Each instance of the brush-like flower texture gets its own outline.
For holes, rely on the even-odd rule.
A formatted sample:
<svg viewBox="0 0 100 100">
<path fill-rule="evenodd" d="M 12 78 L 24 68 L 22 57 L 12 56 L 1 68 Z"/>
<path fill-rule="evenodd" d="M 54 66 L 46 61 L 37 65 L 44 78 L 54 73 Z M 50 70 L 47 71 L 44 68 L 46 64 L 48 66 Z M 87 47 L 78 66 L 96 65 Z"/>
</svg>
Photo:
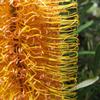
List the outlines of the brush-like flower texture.
<svg viewBox="0 0 100 100">
<path fill-rule="evenodd" d="M 78 23 L 77 4 L 77 0 L 1 0 L 0 5 L 0 100 L 75 100 L 76 93 L 72 91 L 69 90 L 76 85 L 77 79 L 76 81 L 77 75 L 77 61 L 78 41 L 76 32 Z"/>
</svg>

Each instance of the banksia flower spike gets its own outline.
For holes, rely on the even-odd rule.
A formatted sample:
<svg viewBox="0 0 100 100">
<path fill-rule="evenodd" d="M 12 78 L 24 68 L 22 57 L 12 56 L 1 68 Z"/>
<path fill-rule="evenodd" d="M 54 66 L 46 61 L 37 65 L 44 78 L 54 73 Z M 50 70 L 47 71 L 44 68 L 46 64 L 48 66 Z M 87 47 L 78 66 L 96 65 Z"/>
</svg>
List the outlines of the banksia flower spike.
<svg viewBox="0 0 100 100">
<path fill-rule="evenodd" d="M 77 0 L 0 0 L 0 100 L 75 100 L 76 98 L 76 93 L 70 90 L 76 85 L 77 81 L 77 58 L 78 44 L 78 40 L 76 32 L 78 24 L 77 4 Z"/>
</svg>

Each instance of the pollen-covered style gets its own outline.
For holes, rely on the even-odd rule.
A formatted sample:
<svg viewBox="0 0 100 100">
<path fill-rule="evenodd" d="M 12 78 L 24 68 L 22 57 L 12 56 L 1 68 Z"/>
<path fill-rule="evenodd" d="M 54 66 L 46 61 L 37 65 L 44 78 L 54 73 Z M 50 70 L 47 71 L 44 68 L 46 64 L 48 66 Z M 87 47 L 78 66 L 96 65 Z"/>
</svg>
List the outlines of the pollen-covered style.
<svg viewBox="0 0 100 100">
<path fill-rule="evenodd" d="M 76 32 L 78 24 L 77 4 L 77 0 L 0 0 L 0 100 L 76 100 L 76 93 L 70 90 L 76 85 L 77 79 L 77 58 L 78 44 L 78 40 Z"/>
</svg>

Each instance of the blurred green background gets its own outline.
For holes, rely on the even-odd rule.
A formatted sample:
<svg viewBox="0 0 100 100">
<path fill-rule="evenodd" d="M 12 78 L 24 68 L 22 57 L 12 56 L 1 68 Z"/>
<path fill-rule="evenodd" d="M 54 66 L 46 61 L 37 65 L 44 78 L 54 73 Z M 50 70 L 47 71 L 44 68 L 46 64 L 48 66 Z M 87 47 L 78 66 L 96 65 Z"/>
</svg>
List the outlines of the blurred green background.
<svg viewBox="0 0 100 100">
<path fill-rule="evenodd" d="M 78 0 L 79 4 L 79 9 L 80 21 L 80 25 L 78 29 L 79 39 L 80 39 L 79 54 L 79 59 L 78 66 L 79 64 L 78 77 L 78 83 L 83 82 L 81 81 L 87 80 L 93 78 L 97 76 L 100 76 L 100 0 Z M 100 100 L 100 79 L 94 83 L 93 84 L 83 88 L 77 90 L 78 92 L 78 100 Z"/>
</svg>

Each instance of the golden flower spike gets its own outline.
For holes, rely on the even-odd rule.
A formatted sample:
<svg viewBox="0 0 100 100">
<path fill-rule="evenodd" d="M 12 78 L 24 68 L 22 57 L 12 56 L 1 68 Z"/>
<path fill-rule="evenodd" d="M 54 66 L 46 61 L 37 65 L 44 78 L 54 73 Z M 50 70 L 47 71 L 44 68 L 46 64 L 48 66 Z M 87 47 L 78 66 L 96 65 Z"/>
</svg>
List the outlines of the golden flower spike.
<svg viewBox="0 0 100 100">
<path fill-rule="evenodd" d="M 77 81 L 77 58 L 78 44 L 78 40 L 76 32 L 79 21 L 78 19 L 77 8 L 77 1 L 75 0 L 1 0 L 0 5 L 0 100 L 76 100 L 76 92 L 70 90 L 76 85 Z"/>
</svg>

